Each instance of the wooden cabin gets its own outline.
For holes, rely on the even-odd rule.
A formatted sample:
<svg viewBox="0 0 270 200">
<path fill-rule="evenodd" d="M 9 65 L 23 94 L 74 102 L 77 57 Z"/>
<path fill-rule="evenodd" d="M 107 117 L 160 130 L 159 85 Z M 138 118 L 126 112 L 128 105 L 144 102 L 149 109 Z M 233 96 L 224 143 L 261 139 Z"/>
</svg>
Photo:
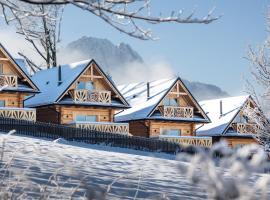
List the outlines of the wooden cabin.
<svg viewBox="0 0 270 200">
<path fill-rule="evenodd" d="M 180 78 L 174 78 L 170 79 L 165 79 L 144 83 L 137 83 L 119 86 L 118 88 L 132 107 L 119 113 L 115 117 L 116 122 L 128 122 L 131 134 L 136 136 L 149 137 L 156 137 L 169 138 L 175 141 L 179 141 L 190 144 L 201 143 L 205 143 L 201 146 L 207 146 L 211 145 L 211 138 L 199 138 L 200 141 L 194 139 L 196 125 L 200 124 L 209 123 L 209 119 L 200 106 Z"/>
<path fill-rule="evenodd" d="M 243 145 L 254 143 L 257 141 L 254 138 L 255 134 L 259 131 L 259 126 L 245 115 L 245 109 L 253 109 L 258 106 L 253 99 L 249 96 L 235 96 L 237 97 L 232 97 L 202 101 L 200 103 L 201 106 L 205 111 L 211 120 L 212 123 L 206 124 L 198 129 L 196 133 L 197 136 L 207 136 L 212 137 L 213 142 L 217 142 L 221 140 L 226 140 L 230 147 L 239 147 Z"/>
<path fill-rule="evenodd" d="M 4 47 L 1 43 L 0 46 L 0 117 L 3 117 L 19 119 L 34 121 L 36 120 L 36 113 L 35 109 L 30 109 L 24 108 L 23 100 L 28 96 L 35 94 L 39 92 L 38 88 L 31 79 L 28 74 L 24 61 L 20 59 L 14 59 L 8 51 Z"/>
<path fill-rule="evenodd" d="M 128 134 L 128 123 L 114 123 L 114 115 L 117 111 L 129 108 L 129 104 L 121 94 L 113 82 L 103 71 L 94 60 L 80 62 L 56 67 L 38 72 L 33 77 L 33 79 L 40 88 L 42 92 L 24 101 L 26 106 L 32 108 L 36 108 L 38 121 L 60 124 L 65 124 L 77 127 L 115 133 Z"/>
</svg>

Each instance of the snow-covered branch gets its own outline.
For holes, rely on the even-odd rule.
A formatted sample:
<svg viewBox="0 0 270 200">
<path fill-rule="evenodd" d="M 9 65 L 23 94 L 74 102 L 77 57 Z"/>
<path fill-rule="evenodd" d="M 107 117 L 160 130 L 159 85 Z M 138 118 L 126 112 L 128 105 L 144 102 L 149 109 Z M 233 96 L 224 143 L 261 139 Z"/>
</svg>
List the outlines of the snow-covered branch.
<svg viewBox="0 0 270 200">
<path fill-rule="evenodd" d="M 43 12 L 38 9 L 27 9 L 27 6 L 18 6 L 18 4 L 30 5 L 30 7 L 38 7 L 41 5 L 63 5 L 70 4 L 87 11 L 103 20 L 116 29 L 130 36 L 144 40 L 155 39 L 151 31 L 143 27 L 142 22 L 154 24 L 164 23 L 197 24 L 208 24 L 220 18 L 213 16 L 214 9 L 210 10 L 205 16 L 199 18 L 195 16 L 195 12 L 191 12 L 190 14 L 184 14 L 183 10 L 176 11 L 172 11 L 170 15 L 164 16 L 161 14 L 156 16 L 151 13 L 151 0 L 0 0 L 0 4 L 2 7 L 3 14 L 7 22 L 14 20 L 14 16 L 9 17 L 7 10 L 11 11 L 21 18 L 31 15 L 42 16 L 48 14 Z"/>
</svg>

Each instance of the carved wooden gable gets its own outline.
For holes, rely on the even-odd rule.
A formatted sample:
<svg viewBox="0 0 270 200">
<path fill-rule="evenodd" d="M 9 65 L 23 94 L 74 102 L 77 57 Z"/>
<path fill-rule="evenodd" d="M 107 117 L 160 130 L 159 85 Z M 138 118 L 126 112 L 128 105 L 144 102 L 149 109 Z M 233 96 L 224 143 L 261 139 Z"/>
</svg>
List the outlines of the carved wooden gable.
<svg viewBox="0 0 270 200">
<path fill-rule="evenodd" d="M 94 102 L 105 103 L 109 104 L 116 101 L 128 106 L 128 104 L 121 95 L 113 83 L 109 79 L 107 76 L 100 68 L 95 62 L 91 62 L 85 70 L 80 74 L 69 88 L 67 91 L 68 92 L 72 95 L 74 100 L 76 101 L 83 102 Z"/>
<path fill-rule="evenodd" d="M 261 119 L 262 121 L 266 119 L 263 114 L 258 107 L 251 97 L 249 97 L 239 111 L 232 121 L 229 127 L 233 129 L 232 130 L 236 131 L 237 133 L 250 134 L 250 133 L 255 134 L 259 131 L 260 127 L 254 118 Z"/>
<path fill-rule="evenodd" d="M 206 119 L 208 119 L 208 118 L 203 111 L 200 106 L 191 94 L 184 84 L 180 79 L 177 79 L 177 80 L 174 85 L 170 88 L 168 92 L 160 102 L 158 108 L 157 106 L 156 110 L 159 110 L 164 117 L 173 117 L 188 118 L 192 118 L 196 115 L 198 115 Z"/>
<path fill-rule="evenodd" d="M 34 83 L 32 81 L 21 68 L 15 61 L 2 45 L 0 45 L 0 85 L 2 86 L 7 85 L 11 87 L 16 87 L 18 86 L 18 82 L 25 84 L 34 90 L 38 91 L 38 89 Z"/>
</svg>

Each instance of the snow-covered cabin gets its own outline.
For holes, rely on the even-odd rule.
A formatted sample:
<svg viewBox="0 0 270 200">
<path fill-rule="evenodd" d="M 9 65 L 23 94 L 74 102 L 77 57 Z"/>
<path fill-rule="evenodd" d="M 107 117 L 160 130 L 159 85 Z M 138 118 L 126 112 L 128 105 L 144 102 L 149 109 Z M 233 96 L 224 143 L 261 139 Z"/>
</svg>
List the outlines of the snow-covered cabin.
<svg viewBox="0 0 270 200">
<path fill-rule="evenodd" d="M 25 101 L 25 105 L 28 107 L 37 109 L 37 120 L 40 121 L 61 124 L 70 124 L 78 127 L 92 129 L 109 132 L 128 133 L 128 124 L 120 123 L 113 123 L 114 119 L 114 115 L 116 111 L 128 108 L 130 107 L 128 103 L 118 90 L 113 81 L 104 72 L 94 60 L 87 60 L 79 62 L 60 66 L 37 72 L 32 78 L 42 92 L 30 98 Z"/>
<path fill-rule="evenodd" d="M 175 78 L 163 79 L 145 83 L 145 82 L 136 83 L 118 86 L 118 88 L 128 102 L 132 107 L 119 113 L 115 117 L 115 121 L 120 122 L 129 122 L 130 133 L 137 136 L 150 137 L 171 136 L 175 137 L 182 136 L 193 136 L 195 131 L 195 126 L 198 124 L 210 123 L 209 119 L 203 110 L 179 77 Z"/>
<path fill-rule="evenodd" d="M 217 99 L 208 100 L 199 102 L 202 107 L 211 120 L 211 123 L 204 125 L 197 130 L 196 135 L 199 136 L 211 136 L 214 141 L 218 141 L 221 139 L 225 139 L 229 145 L 233 147 L 251 143 L 255 142 L 253 135 L 257 133 L 259 127 L 256 123 L 251 121 L 245 114 L 244 109 L 248 107 L 252 109 L 253 108 L 257 107 L 257 105 L 250 95 L 244 96 L 239 96 Z"/>
<path fill-rule="evenodd" d="M 29 76 L 24 62 L 20 59 L 14 59 L 4 46 L 0 42 L 0 103 L 0 116 L 5 117 L 28 120 L 35 121 L 36 119 L 36 114 L 35 109 L 28 109 L 24 108 L 24 104 L 23 103 L 24 99 L 28 96 L 39 92 L 38 88 Z"/>
</svg>

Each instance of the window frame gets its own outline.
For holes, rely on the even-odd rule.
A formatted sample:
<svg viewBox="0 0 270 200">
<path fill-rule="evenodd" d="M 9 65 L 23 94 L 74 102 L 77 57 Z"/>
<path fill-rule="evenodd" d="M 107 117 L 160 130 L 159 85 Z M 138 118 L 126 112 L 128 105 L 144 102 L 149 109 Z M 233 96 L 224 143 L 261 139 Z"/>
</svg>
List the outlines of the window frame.
<svg viewBox="0 0 270 200">
<path fill-rule="evenodd" d="M 163 128 L 165 129 L 161 129 L 161 135 L 166 136 L 181 136 L 182 134 L 182 130 L 180 129 L 171 129 Z M 176 131 L 179 133 L 175 134 L 170 131 Z M 163 132 L 167 131 L 169 133 L 166 134 Z"/>
<path fill-rule="evenodd" d="M 0 100 L 0 107 L 6 107 L 6 103 L 5 100 Z M 3 106 L 1 106 L 1 102 L 3 102 Z"/>
</svg>

